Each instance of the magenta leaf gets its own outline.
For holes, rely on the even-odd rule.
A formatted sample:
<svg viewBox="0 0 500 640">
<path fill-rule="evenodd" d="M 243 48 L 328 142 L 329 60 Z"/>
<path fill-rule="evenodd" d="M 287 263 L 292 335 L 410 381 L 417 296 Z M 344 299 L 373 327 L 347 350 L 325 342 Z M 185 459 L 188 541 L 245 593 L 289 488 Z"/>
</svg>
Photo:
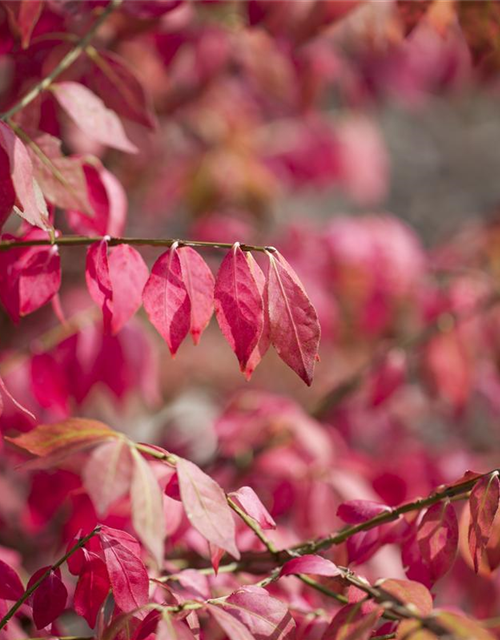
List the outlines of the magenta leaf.
<svg viewBox="0 0 500 640">
<path fill-rule="evenodd" d="M 25 316 L 35 311 L 41 307 L 54 297 L 59 290 L 61 282 L 61 273 L 60 258 L 56 245 L 47 250 L 45 249 L 34 251 L 25 262 L 19 277 L 19 312 L 20 316 Z"/>
<path fill-rule="evenodd" d="M 382 504 L 367 500 L 352 500 L 341 504 L 337 510 L 337 516 L 345 522 L 349 524 L 357 524 L 371 519 L 382 513 L 391 511 L 391 508 Z"/>
<path fill-rule="evenodd" d="M 208 325 L 212 316 L 214 308 L 214 277 L 207 264 L 196 251 L 189 247 L 181 247 L 178 252 L 182 270 L 182 278 L 190 300 L 191 306 L 190 332 L 195 345 L 199 343 L 200 337 L 203 332 Z"/>
<path fill-rule="evenodd" d="M 135 314 L 142 304 L 142 293 L 149 276 L 149 271 L 140 253 L 132 247 L 122 244 L 112 249 L 109 254 L 108 261 L 112 292 L 112 309 L 111 330 L 113 334 L 117 334 L 128 321 Z"/>
<path fill-rule="evenodd" d="M 274 529 L 276 528 L 276 524 L 274 520 L 262 503 L 254 490 L 250 487 L 245 486 L 229 494 L 231 498 L 244 512 L 255 520 L 263 530 Z"/>
<path fill-rule="evenodd" d="M 261 335 L 248 360 L 244 371 L 245 377 L 249 380 L 251 376 L 265 354 L 268 350 L 271 343 L 270 334 L 270 328 L 267 293 L 266 283 L 266 279 L 264 274 L 251 254 L 247 253 L 247 257 L 251 271 L 254 277 L 257 287 L 262 298 L 263 308 L 263 326 Z"/>
<path fill-rule="evenodd" d="M 216 317 L 222 332 L 238 359 L 241 370 L 245 371 L 248 362 L 261 336 L 264 323 L 262 298 L 247 257 L 237 242 L 221 263 L 216 279 L 214 296 Z"/>
<path fill-rule="evenodd" d="M 25 590 L 19 577 L 15 570 L 11 568 L 8 564 L 0 560 L 0 598 L 15 601 L 19 599 L 23 594 Z"/>
<path fill-rule="evenodd" d="M 51 88 L 59 104 L 73 121 L 86 135 L 100 143 L 125 152 L 135 153 L 137 149 L 127 136 L 120 120 L 116 113 L 107 108 L 101 99 L 81 83 L 67 81 L 53 84 Z"/>
<path fill-rule="evenodd" d="M 143 304 L 151 322 L 166 342 L 173 356 L 188 333 L 191 323 L 191 304 L 183 277 L 180 259 L 175 245 L 159 257 L 152 267 L 151 274 L 144 288 L 143 295 Z"/>
<path fill-rule="evenodd" d="M 493 523 L 499 507 L 500 501 L 500 483 L 497 472 L 483 478 L 476 483 L 471 492 L 469 500 L 470 510 L 470 523 L 468 535 L 469 547 L 473 561 L 475 571 L 478 572 L 483 552 L 489 541 L 492 530 Z"/>
<path fill-rule="evenodd" d="M 341 570 L 331 561 L 321 556 L 309 554 L 291 560 L 285 563 L 282 568 L 280 574 L 281 577 L 302 573 L 330 577 L 341 576 L 342 574 Z"/>
<path fill-rule="evenodd" d="M 113 312 L 113 293 L 107 254 L 107 240 L 102 240 L 91 245 L 87 251 L 86 267 L 85 274 L 88 290 L 93 300 L 101 307 L 103 315 L 104 328 L 106 332 L 110 332 Z"/>
<path fill-rule="evenodd" d="M 77 584 L 74 596 L 74 608 L 76 613 L 84 618 L 91 628 L 95 627 L 97 615 L 107 596 L 110 590 L 111 586 L 105 563 L 95 554 L 91 554 L 89 559 L 85 564 Z"/>
<path fill-rule="evenodd" d="M 454 507 L 449 503 L 438 503 L 430 507 L 425 513 L 418 527 L 417 534 L 417 540 L 422 558 L 429 570 L 431 580 L 434 582 L 446 574 L 452 566 L 456 557 L 458 541 L 458 524 Z"/>
<path fill-rule="evenodd" d="M 37 629 L 41 629 L 47 626 L 57 619 L 64 610 L 67 598 L 67 590 L 60 577 L 52 570 L 49 575 L 44 579 L 33 595 L 33 618 Z"/>
<path fill-rule="evenodd" d="M 235 540 L 235 526 L 232 512 L 227 503 L 225 495 L 220 486 L 209 476 L 202 471 L 198 466 L 183 458 L 179 458 L 176 465 L 181 498 L 187 517 L 194 528 L 211 543 L 225 550 L 238 560 L 240 556 Z"/>
<path fill-rule="evenodd" d="M 231 594 L 222 602 L 220 606 L 247 627 L 255 640 L 293 640 L 295 633 L 295 623 L 286 605 L 280 600 L 271 596 L 265 589 L 259 587 L 252 586 L 239 589 Z"/>
<path fill-rule="evenodd" d="M 239 621 L 236 617 L 225 611 L 222 607 L 216 605 L 208 604 L 206 606 L 206 610 L 213 618 L 222 629 L 230 640 L 254 640 L 254 636 L 250 632 L 246 626 Z"/>
<path fill-rule="evenodd" d="M 140 558 L 127 547 L 122 544 L 118 539 L 109 537 L 106 533 L 102 531 L 101 538 L 105 561 L 115 601 L 118 607 L 125 612 L 129 612 L 146 604 L 148 600 L 149 580 L 146 568 Z"/>
<path fill-rule="evenodd" d="M 282 360 L 296 372 L 309 386 L 312 382 L 315 363 L 318 358 L 318 351 L 320 336 L 320 328 L 316 311 L 294 271 L 281 255 L 276 251 L 268 254 L 270 263 L 268 276 L 267 289 L 271 341 Z"/>
</svg>

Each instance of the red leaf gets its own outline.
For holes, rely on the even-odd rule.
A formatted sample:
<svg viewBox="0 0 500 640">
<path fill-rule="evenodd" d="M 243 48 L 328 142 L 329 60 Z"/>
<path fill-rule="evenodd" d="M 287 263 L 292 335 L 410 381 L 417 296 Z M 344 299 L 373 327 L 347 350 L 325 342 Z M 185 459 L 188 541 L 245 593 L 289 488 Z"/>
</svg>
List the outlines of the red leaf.
<svg viewBox="0 0 500 640">
<path fill-rule="evenodd" d="M 186 288 L 191 304 L 191 315 L 190 330 L 194 344 L 197 345 L 203 332 L 209 323 L 214 309 L 214 277 L 207 264 L 196 251 L 189 247 L 183 247 L 179 249 L 178 254 L 182 269 L 182 278 Z"/>
<path fill-rule="evenodd" d="M 236 491 L 229 494 L 231 498 L 244 512 L 255 520 L 263 530 L 276 529 L 276 524 L 272 517 L 262 503 L 255 492 L 251 487 L 244 486 Z"/>
<path fill-rule="evenodd" d="M 80 418 L 71 418 L 62 422 L 45 425 L 39 425 L 31 431 L 16 437 L 5 436 L 6 440 L 27 451 L 37 456 L 44 457 L 65 451 L 71 452 L 99 442 L 117 437 L 117 433 L 99 421 Z"/>
<path fill-rule="evenodd" d="M 280 356 L 304 381 L 307 385 L 311 385 L 314 371 L 314 366 L 318 356 L 318 349 L 320 337 L 320 328 L 316 312 L 303 287 L 292 268 L 278 252 L 268 253 L 270 264 L 268 276 L 267 290 L 269 310 L 271 341 Z"/>
<path fill-rule="evenodd" d="M 322 640 L 369 640 L 373 629 L 382 613 L 382 609 L 378 608 L 368 613 L 363 612 L 361 602 L 354 604 L 350 604 L 342 608 L 334 617 L 323 635 Z"/>
<path fill-rule="evenodd" d="M 488 543 L 490 536 L 494 519 L 499 507 L 500 501 L 500 483 L 497 472 L 483 478 L 476 483 L 471 492 L 469 500 L 471 521 L 468 532 L 470 553 L 473 559 L 475 572 L 478 572 L 482 554 Z"/>
<path fill-rule="evenodd" d="M 251 586 L 239 589 L 231 594 L 226 600 L 222 601 L 220 606 L 236 618 L 249 629 L 255 640 L 292 640 L 295 634 L 295 623 L 286 605 L 279 600 L 273 597 L 263 588 Z"/>
<path fill-rule="evenodd" d="M 167 343 L 172 354 L 174 356 L 189 330 L 191 321 L 191 304 L 187 290 L 183 280 L 181 264 L 176 246 L 172 246 L 169 250 L 162 254 L 154 264 L 149 278 L 144 288 L 143 295 L 143 304 L 151 322 Z"/>
<path fill-rule="evenodd" d="M 148 600 L 149 580 L 146 569 L 140 558 L 118 540 L 110 537 L 101 531 L 101 538 L 105 561 L 109 576 L 116 604 L 123 612 L 129 612 L 146 604 Z"/>
<path fill-rule="evenodd" d="M 261 269 L 251 254 L 247 252 L 247 257 L 251 271 L 253 275 L 262 299 L 263 307 L 263 326 L 261 335 L 247 362 L 244 373 L 248 381 L 251 376 L 265 354 L 268 350 L 271 343 L 270 336 L 270 327 L 267 296 L 266 279 Z"/>
<path fill-rule="evenodd" d="M 280 577 L 302 573 L 330 577 L 341 576 L 342 574 L 341 570 L 331 561 L 321 556 L 308 554 L 291 560 L 285 563 L 282 568 L 280 573 Z"/>
<path fill-rule="evenodd" d="M 75 82 L 59 82 L 51 86 L 51 90 L 54 94 L 59 104 L 73 121 L 86 135 L 102 144 L 127 152 L 133 153 L 138 150 L 128 138 L 121 122 L 115 112 L 108 109 L 100 98 L 82 84 Z"/>
<path fill-rule="evenodd" d="M 74 596 L 74 608 L 76 613 L 84 618 L 92 629 L 95 627 L 97 615 L 107 596 L 110 590 L 111 586 L 106 566 L 102 560 L 97 556 L 92 554 L 89 560 L 86 562 L 77 584 Z"/>
<path fill-rule="evenodd" d="M 206 607 L 207 612 L 210 614 L 222 629 L 230 640 L 254 640 L 254 636 L 250 632 L 245 625 L 240 622 L 236 617 L 225 611 L 220 607 L 215 605 L 207 604 Z"/>
<path fill-rule="evenodd" d="M 224 336 L 237 356 L 242 371 L 244 371 L 255 347 L 259 341 L 263 328 L 263 308 L 262 297 L 252 272 L 248 258 L 237 242 L 222 262 L 216 278 L 214 297 L 215 301 L 215 311 L 218 323 Z"/>
<path fill-rule="evenodd" d="M 149 276 L 149 271 L 142 257 L 137 250 L 127 245 L 120 245 L 111 250 L 108 258 L 109 272 L 112 288 L 112 312 L 111 329 L 113 334 L 117 334 L 121 329 L 139 309 L 142 303 L 142 293 Z"/>
<path fill-rule="evenodd" d="M 235 526 L 232 513 L 227 503 L 224 492 L 216 482 L 193 463 L 180 457 L 176 465 L 181 497 L 186 514 L 192 526 L 211 543 L 216 545 L 231 554 L 234 558 L 239 559 L 240 555 L 235 543 Z"/>
<path fill-rule="evenodd" d="M 106 514 L 113 503 L 129 491 L 132 473 L 132 461 L 129 447 L 124 439 L 116 439 L 96 447 L 91 453 L 86 463 L 82 473 L 83 484 L 98 514 L 102 516 Z"/>
<path fill-rule="evenodd" d="M 21 45 L 24 50 L 29 47 L 32 32 L 38 21 L 42 11 L 43 5 L 43 0 L 19 0 L 21 1 L 7 2 L 3 3 L 15 22 L 21 37 Z"/>
<path fill-rule="evenodd" d="M 65 607 L 67 598 L 67 590 L 61 579 L 55 572 L 51 571 L 36 590 L 33 596 L 33 619 L 37 629 L 41 629 L 52 623 L 63 611 Z"/>
<path fill-rule="evenodd" d="M 157 563 L 161 567 L 163 562 L 164 552 L 164 543 L 166 532 L 163 505 L 163 496 L 157 480 L 148 462 L 138 453 L 136 449 L 132 449 L 133 467 L 131 487 L 131 505 L 132 523 L 139 538 L 147 549 L 151 552 Z"/>
<path fill-rule="evenodd" d="M 22 317 L 35 311 L 45 304 L 58 292 L 61 282 L 61 273 L 60 258 L 56 245 L 47 250 L 40 250 L 33 252 L 23 266 L 19 279 L 19 312 Z"/>
<path fill-rule="evenodd" d="M 89 292 L 93 300 L 102 308 L 104 327 L 105 332 L 109 332 L 111 328 L 111 323 L 113 311 L 113 293 L 109 269 L 107 254 L 107 241 L 103 240 L 93 244 L 88 248 L 87 252 L 85 276 Z"/>
<path fill-rule="evenodd" d="M 7 154 L 9 161 L 9 169 L 11 178 L 20 207 L 15 209 L 18 214 L 28 222 L 33 225 L 45 230 L 53 230 L 49 222 L 47 209 L 40 190 L 33 177 L 33 167 L 28 153 L 24 145 L 8 125 L 0 121 L 0 146 Z"/>
<path fill-rule="evenodd" d="M 417 539 L 422 558 L 429 570 L 431 579 L 436 581 L 448 572 L 453 564 L 456 556 L 458 541 L 458 524 L 456 514 L 452 504 L 448 503 L 438 503 L 430 507 L 424 515 L 419 525 L 417 533 Z"/>
<path fill-rule="evenodd" d="M 357 524 L 371 519 L 382 513 L 391 511 L 391 508 L 382 504 L 367 500 L 352 500 L 341 504 L 337 510 L 337 516 L 347 523 L 352 524 Z"/>
<path fill-rule="evenodd" d="M 150 99 L 143 86 L 125 60 L 113 52 L 105 51 L 99 51 L 90 55 L 94 65 L 89 75 L 89 82 L 93 89 L 102 99 L 108 108 L 113 110 L 120 116 L 128 119 L 151 129 L 155 128 L 156 123 L 152 108 Z"/>
<path fill-rule="evenodd" d="M 19 577 L 15 570 L 11 568 L 8 564 L 0 560 L 0 598 L 8 600 L 16 601 L 23 595 L 25 590 Z"/>
</svg>

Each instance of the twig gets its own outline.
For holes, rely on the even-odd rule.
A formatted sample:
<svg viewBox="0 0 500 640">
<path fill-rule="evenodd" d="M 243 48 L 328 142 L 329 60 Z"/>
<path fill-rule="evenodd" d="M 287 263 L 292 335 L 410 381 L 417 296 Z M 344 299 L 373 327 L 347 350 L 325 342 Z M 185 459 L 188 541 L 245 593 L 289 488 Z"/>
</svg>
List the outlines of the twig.
<svg viewBox="0 0 500 640">
<path fill-rule="evenodd" d="M 49 87 L 56 78 L 73 64 L 85 49 L 103 23 L 114 10 L 121 4 L 122 0 L 110 0 L 109 4 L 105 8 L 92 26 L 75 47 L 67 53 L 53 70 L 30 90 L 16 103 L 8 110 L 0 115 L 0 120 L 5 121 L 13 116 L 37 98 L 37 96 Z"/>
<path fill-rule="evenodd" d="M 6 240 L 0 241 L 0 251 L 5 251 L 14 248 L 18 248 L 36 246 L 51 246 L 55 244 L 60 247 L 77 246 L 87 246 L 104 240 L 108 240 L 108 245 L 112 247 L 123 244 L 137 246 L 170 247 L 176 242 L 181 248 L 182 246 L 202 248 L 225 249 L 231 249 L 235 243 L 226 243 L 176 239 L 172 238 L 144 238 L 122 237 L 96 236 L 76 236 L 68 235 L 55 238 L 53 242 L 49 239 L 17 240 Z M 273 247 L 252 245 L 242 243 L 240 247 L 243 251 L 266 252 L 273 252 L 277 250 Z"/>
</svg>

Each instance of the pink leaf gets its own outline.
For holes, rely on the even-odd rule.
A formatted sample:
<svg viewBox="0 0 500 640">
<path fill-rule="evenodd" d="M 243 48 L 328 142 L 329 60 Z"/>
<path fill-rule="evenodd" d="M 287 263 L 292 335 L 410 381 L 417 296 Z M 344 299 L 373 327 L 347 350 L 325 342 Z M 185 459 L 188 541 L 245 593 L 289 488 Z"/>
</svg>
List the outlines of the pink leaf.
<svg viewBox="0 0 500 640">
<path fill-rule="evenodd" d="M 131 487 L 131 502 L 132 524 L 140 539 L 156 560 L 158 566 L 162 566 L 164 551 L 165 527 L 165 517 L 163 507 L 163 496 L 157 480 L 148 462 L 138 453 L 136 449 L 132 449 L 133 469 Z"/>
<path fill-rule="evenodd" d="M 130 487 L 132 472 L 132 461 L 129 447 L 124 439 L 117 439 L 103 444 L 94 449 L 90 455 L 83 469 L 82 475 L 83 485 L 99 515 L 105 515 L 112 504 L 127 493 Z"/>
<path fill-rule="evenodd" d="M 410 604 L 417 608 L 418 612 L 423 616 L 429 616 L 433 609 L 433 599 L 431 594 L 427 588 L 422 584 L 418 582 L 407 580 L 388 579 L 376 584 L 382 589 L 396 598 L 404 604 Z"/>
<path fill-rule="evenodd" d="M 91 58 L 94 63 L 89 75 L 90 84 L 94 90 L 102 99 L 108 108 L 112 109 L 120 116 L 128 119 L 151 129 L 155 129 L 155 118 L 153 114 L 150 100 L 143 86 L 125 60 L 111 51 L 99 51 Z"/>
<path fill-rule="evenodd" d="M 382 613 L 382 609 L 378 608 L 367 613 L 363 611 L 361 603 L 347 605 L 338 611 L 323 635 L 322 640 L 345 640 L 349 639 L 362 640 L 369 640 L 373 629 Z"/>
<path fill-rule="evenodd" d="M 109 592 L 111 586 L 106 566 L 102 560 L 97 556 L 92 554 L 89 560 L 85 564 L 83 571 L 80 576 L 77 584 L 74 596 L 74 609 L 77 614 L 83 617 L 91 628 L 95 627 L 97 615 Z"/>
<path fill-rule="evenodd" d="M 29 223 L 45 230 L 51 230 L 52 227 L 49 222 L 47 209 L 39 188 L 33 176 L 33 167 L 28 153 L 24 145 L 8 125 L 0 121 L 0 146 L 8 155 L 10 175 L 20 207 L 16 208 L 16 212 Z"/>
<path fill-rule="evenodd" d="M 281 601 L 273 597 L 264 589 L 252 586 L 239 589 L 231 594 L 226 600 L 222 601 L 220 606 L 236 618 L 249 629 L 255 640 L 292 640 L 295 634 L 295 623 L 286 605 Z"/>
<path fill-rule="evenodd" d="M 376 371 L 371 382 L 371 388 L 370 393 L 372 406 L 376 407 L 385 402 L 405 381 L 407 364 L 406 361 L 406 355 L 404 351 L 400 349 L 392 349 L 389 353 L 381 365 Z"/>
<path fill-rule="evenodd" d="M 11 568 L 8 564 L 0 560 L 0 598 L 15 601 L 21 598 L 25 590 L 19 577 L 15 570 Z"/>
<path fill-rule="evenodd" d="M 477 482 L 471 492 L 469 500 L 471 518 L 468 535 L 470 552 L 473 559 L 475 572 L 478 572 L 482 555 L 489 541 L 492 530 L 493 523 L 499 507 L 500 499 L 500 483 L 497 472 L 483 478 Z"/>
<path fill-rule="evenodd" d="M 280 572 L 280 577 L 303 573 L 328 577 L 342 576 L 341 570 L 331 561 L 321 556 L 308 554 L 291 560 L 285 563 Z"/>
<path fill-rule="evenodd" d="M 240 622 L 237 618 L 220 607 L 215 605 L 207 604 L 206 607 L 207 612 L 210 614 L 222 629 L 230 640 L 254 640 L 254 636 L 250 632 L 245 625 Z"/>
<path fill-rule="evenodd" d="M 248 381 L 251 376 L 265 354 L 268 350 L 271 343 L 270 334 L 270 328 L 266 282 L 266 279 L 261 269 L 251 254 L 247 252 L 247 257 L 251 271 L 254 277 L 257 287 L 262 298 L 263 308 L 263 326 L 261 335 L 247 362 L 244 373 Z"/>
<path fill-rule="evenodd" d="M 231 498 L 244 512 L 255 520 L 263 530 L 276 529 L 276 524 L 272 517 L 262 503 L 255 492 L 251 487 L 244 486 L 236 491 L 229 494 Z"/>
<path fill-rule="evenodd" d="M 115 112 L 108 109 L 100 98 L 82 84 L 75 82 L 60 82 L 52 85 L 51 89 L 59 104 L 73 121 L 86 135 L 102 144 L 126 152 L 135 153 L 137 149 L 128 138 L 121 122 Z"/>
<path fill-rule="evenodd" d="M 131 551 L 117 539 L 110 537 L 105 533 L 101 533 L 101 538 L 105 561 L 111 584 L 115 601 L 118 607 L 124 612 L 128 612 L 140 607 L 148 602 L 149 580 L 146 569 L 140 558 Z"/>
<path fill-rule="evenodd" d="M 19 312 L 22 317 L 35 311 L 45 304 L 58 292 L 61 282 L 61 274 L 60 257 L 56 246 L 46 250 L 40 250 L 33 252 L 25 263 L 20 274 L 19 281 Z"/>
<path fill-rule="evenodd" d="M 41 629 L 52 623 L 63 611 L 65 607 L 67 598 L 67 590 L 61 579 L 55 572 L 51 571 L 36 590 L 33 596 L 33 619 L 37 629 Z"/>
<path fill-rule="evenodd" d="M 27 415 L 33 420 L 36 421 L 36 418 L 34 414 L 16 400 L 12 395 L 6 386 L 2 378 L 0 376 L 0 399 L 1 401 L 2 394 L 6 395 L 17 408 Z M 0 404 L 0 416 L 3 408 L 3 401 Z M 9 439 L 6 435 L 6 440 L 10 440 Z"/>
<path fill-rule="evenodd" d="M 142 257 L 137 250 L 127 245 L 120 245 L 110 251 L 108 259 L 109 271 L 112 287 L 112 313 L 111 328 L 113 334 L 117 334 L 142 305 L 142 293 L 149 276 L 149 271 Z"/>
<path fill-rule="evenodd" d="M 352 524 L 357 524 L 371 519 L 382 513 L 391 511 L 391 508 L 382 504 L 367 500 L 352 500 L 341 504 L 337 510 L 337 516 L 347 523 Z"/>
<path fill-rule="evenodd" d="M 417 539 L 422 558 L 429 570 L 432 581 L 436 581 L 449 571 L 454 562 L 457 550 L 458 540 L 458 524 L 454 507 L 449 503 L 438 503 L 430 507 L 424 515 L 419 525 L 417 533 Z"/>
<path fill-rule="evenodd" d="M 263 327 L 263 305 L 261 296 L 247 257 L 237 242 L 222 262 L 216 278 L 214 297 L 215 297 L 215 311 L 218 323 L 224 336 L 237 356 L 242 372 L 246 367 L 249 359 L 261 336 Z"/>
<path fill-rule="evenodd" d="M 190 331 L 194 344 L 198 344 L 201 335 L 209 323 L 214 310 L 214 277 L 207 264 L 196 251 L 189 247 L 181 247 L 178 252 L 179 257 L 182 269 L 182 278 L 186 288 L 191 304 L 191 314 Z"/>
<path fill-rule="evenodd" d="M 162 254 L 154 264 L 149 278 L 144 288 L 143 295 L 143 304 L 151 322 L 167 343 L 172 355 L 176 353 L 180 345 L 188 333 L 191 322 L 191 304 L 187 290 L 183 280 L 181 264 L 176 246 L 172 246 L 169 250 Z"/>
<path fill-rule="evenodd" d="M 186 514 L 192 526 L 211 543 L 220 547 L 229 553 L 238 560 L 240 555 L 235 543 L 235 526 L 232 513 L 227 503 L 224 492 L 216 482 L 193 463 L 180 457 L 176 465 L 181 497 Z"/>
<path fill-rule="evenodd" d="M 314 366 L 317 359 L 320 336 L 320 328 L 316 312 L 296 274 L 283 257 L 277 252 L 268 253 L 270 263 L 267 287 L 271 340 L 280 357 L 302 378 L 307 385 L 311 385 L 314 371 Z"/>
<path fill-rule="evenodd" d="M 156 634 L 156 640 L 195 640 L 195 637 L 187 625 L 180 621 L 176 620 L 165 614 L 159 622 Z"/>
<path fill-rule="evenodd" d="M 101 307 L 103 315 L 104 328 L 106 332 L 110 332 L 113 312 L 113 292 L 109 269 L 107 254 L 107 241 L 103 240 L 90 245 L 87 251 L 86 268 L 85 273 L 88 290 L 93 300 Z"/>
</svg>

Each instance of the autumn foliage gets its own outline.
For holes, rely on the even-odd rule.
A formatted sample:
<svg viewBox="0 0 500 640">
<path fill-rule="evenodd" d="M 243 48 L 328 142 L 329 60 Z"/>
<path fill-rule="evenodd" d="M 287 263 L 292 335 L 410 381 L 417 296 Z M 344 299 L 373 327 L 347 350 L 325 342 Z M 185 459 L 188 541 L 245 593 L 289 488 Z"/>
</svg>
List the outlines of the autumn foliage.
<svg viewBox="0 0 500 640">
<path fill-rule="evenodd" d="M 381 211 L 392 174 L 376 111 L 392 99 L 409 111 L 471 92 L 498 95 L 500 3 L 444 0 L 198 0 L 0 0 L 0 494 L 0 639 L 133 640 L 377 640 L 494 639 L 499 634 L 500 497 L 498 419 L 500 412 L 499 223 L 473 224 L 430 250 L 402 220 Z M 297 204 L 333 191 L 363 211 L 359 216 L 296 215 Z"/>
</svg>

